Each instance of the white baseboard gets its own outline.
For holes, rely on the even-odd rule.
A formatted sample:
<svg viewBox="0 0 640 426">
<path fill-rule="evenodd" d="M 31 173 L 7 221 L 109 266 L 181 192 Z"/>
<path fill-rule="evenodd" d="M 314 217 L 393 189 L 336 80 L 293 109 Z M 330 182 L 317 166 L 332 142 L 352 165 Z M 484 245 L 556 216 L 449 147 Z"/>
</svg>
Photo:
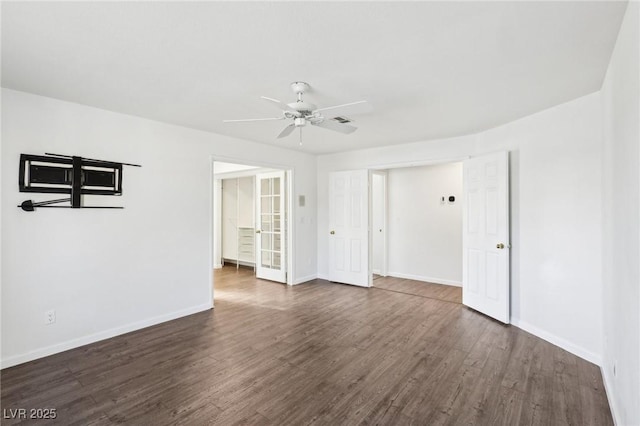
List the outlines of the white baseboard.
<svg viewBox="0 0 640 426">
<path fill-rule="evenodd" d="M 222 263 L 218 264 L 214 264 L 214 269 L 221 269 L 223 267 Z"/>
<path fill-rule="evenodd" d="M 612 379 L 604 365 L 600 367 L 605 390 L 611 411 L 613 419 L 615 425 L 622 425 L 619 418 L 617 414 L 619 412 L 616 401 L 616 400 L 611 396 L 615 394 L 613 392 Z"/>
<path fill-rule="evenodd" d="M 293 283 L 293 285 L 295 285 L 307 282 L 313 280 L 314 280 L 318 277 L 317 276 L 316 274 L 311 274 L 313 275 L 310 275 L 303 277 L 296 278 Z"/>
<path fill-rule="evenodd" d="M 329 281 L 329 279 L 328 275 L 322 274 L 319 273 L 316 278 L 319 279 L 320 279 L 324 280 Z"/>
<path fill-rule="evenodd" d="M 30 351 L 26 353 L 13 356 L 0 360 L 0 369 L 11 367 L 17 365 L 86 345 L 127 333 L 196 313 L 211 309 L 213 305 L 210 303 L 204 304 L 147 319 L 133 323 L 63 342 L 61 343 Z"/>
<path fill-rule="evenodd" d="M 602 366 L 602 359 L 601 355 L 592 352 L 551 333 L 541 329 L 517 318 L 512 317 L 510 320 L 512 325 L 517 327 L 553 344 L 575 355 L 599 366 Z"/>
<path fill-rule="evenodd" d="M 423 276 L 419 275 L 408 274 L 397 272 L 388 272 L 387 275 L 393 277 L 421 281 L 438 284 L 448 285 L 453 286 L 462 287 L 462 282 L 459 281 L 440 278 Z"/>
</svg>

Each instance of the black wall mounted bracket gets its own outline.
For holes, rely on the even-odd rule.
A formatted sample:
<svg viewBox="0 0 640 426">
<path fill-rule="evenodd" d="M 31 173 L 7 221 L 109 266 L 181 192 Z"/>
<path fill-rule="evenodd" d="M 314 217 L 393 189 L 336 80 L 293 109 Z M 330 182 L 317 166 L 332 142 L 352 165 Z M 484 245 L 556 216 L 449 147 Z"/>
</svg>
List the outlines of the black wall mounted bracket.
<svg viewBox="0 0 640 426">
<path fill-rule="evenodd" d="M 34 211 L 36 207 L 61 208 L 73 208 L 120 209 L 124 207 L 98 206 L 83 206 L 82 195 L 86 194 L 99 195 L 113 195 L 118 196 L 122 194 L 122 166 L 142 167 L 136 164 L 92 159 L 74 156 L 47 153 L 43 156 L 39 155 L 21 154 L 19 170 L 19 192 L 51 193 L 70 194 L 71 197 L 39 202 L 25 201 L 18 206 L 25 211 Z M 63 206 L 52 205 L 68 202 L 71 205 Z"/>
</svg>

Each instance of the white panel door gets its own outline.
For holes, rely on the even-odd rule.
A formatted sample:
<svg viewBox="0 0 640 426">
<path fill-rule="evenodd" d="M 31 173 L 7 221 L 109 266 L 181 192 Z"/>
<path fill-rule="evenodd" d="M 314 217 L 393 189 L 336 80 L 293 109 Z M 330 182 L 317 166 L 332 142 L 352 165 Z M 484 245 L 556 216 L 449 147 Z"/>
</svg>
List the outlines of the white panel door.
<svg viewBox="0 0 640 426">
<path fill-rule="evenodd" d="M 259 278 L 286 283 L 286 267 L 285 263 L 286 255 L 285 245 L 286 241 L 285 234 L 285 171 L 256 174 L 256 238 L 255 242 L 256 250 L 256 276 Z"/>
<path fill-rule="evenodd" d="M 329 221 L 329 277 L 330 281 L 367 287 L 370 286 L 369 255 L 369 211 L 368 170 L 358 170 L 357 171 L 335 172 L 330 174 L 329 201 L 330 216 Z"/>
<path fill-rule="evenodd" d="M 463 304 L 507 324 L 510 322 L 509 241 L 509 204 L 508 151 L 467 159 L 463 167 L 463 186 L 464 198 L 463 221 Z"/>
</svg>

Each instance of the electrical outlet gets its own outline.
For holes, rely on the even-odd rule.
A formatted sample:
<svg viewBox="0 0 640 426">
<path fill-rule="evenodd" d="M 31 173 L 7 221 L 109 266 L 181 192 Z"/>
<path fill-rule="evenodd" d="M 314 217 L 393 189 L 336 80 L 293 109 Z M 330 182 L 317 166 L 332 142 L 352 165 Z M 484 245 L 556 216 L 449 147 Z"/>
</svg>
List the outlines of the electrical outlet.
<svg viewBox="0 0 640 426">
<path fill-rule="evenodd" d="M 45 312 L 45 324 L 48 325 L 52 324 L 56 322 L 56 314 L 55 310 L 49 310 Z"/>
</svg>

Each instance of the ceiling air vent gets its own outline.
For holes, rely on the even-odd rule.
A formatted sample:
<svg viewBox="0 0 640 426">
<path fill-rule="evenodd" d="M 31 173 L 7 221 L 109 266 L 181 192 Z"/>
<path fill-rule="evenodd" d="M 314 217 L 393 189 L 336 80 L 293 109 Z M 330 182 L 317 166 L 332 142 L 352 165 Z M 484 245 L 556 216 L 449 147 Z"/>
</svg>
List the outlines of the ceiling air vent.
<svg viewBox="0 0 640 426">
<path fill-rule="evenodd" d="M 334 120 L 342 124 L 350 123 L 352 121 L 349 119 L 344 117 L 336 116 L 338 117 L 333 117 L 332 120 Z"/>
</svg>

